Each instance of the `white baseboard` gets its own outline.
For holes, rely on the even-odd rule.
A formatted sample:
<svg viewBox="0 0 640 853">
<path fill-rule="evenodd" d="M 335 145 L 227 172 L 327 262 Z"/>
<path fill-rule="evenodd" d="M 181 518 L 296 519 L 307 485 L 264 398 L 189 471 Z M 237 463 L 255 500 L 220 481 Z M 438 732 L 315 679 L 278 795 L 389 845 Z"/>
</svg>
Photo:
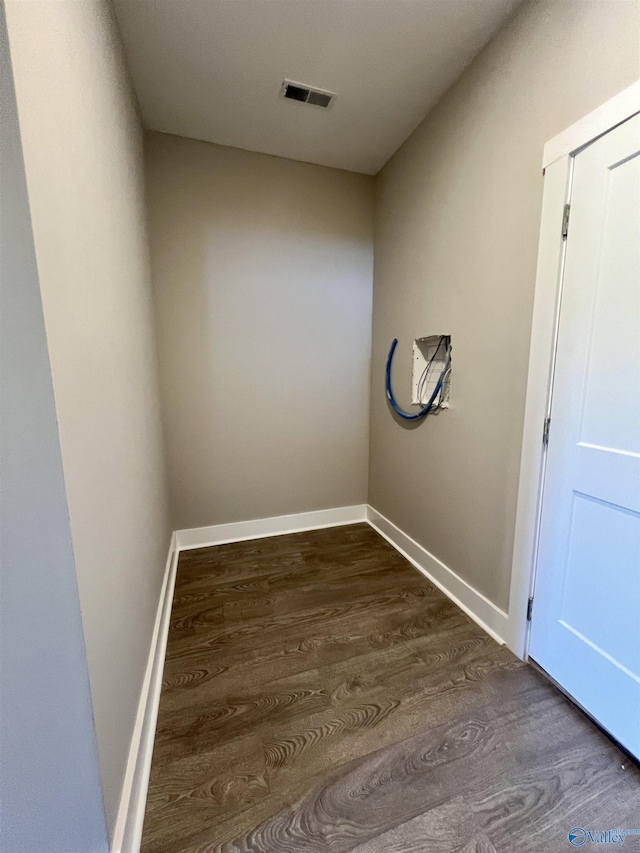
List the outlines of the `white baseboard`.
<svg viewBox="0 0 640 853">
<path fill-rule="evenodd" d="M 414 540 L 372 507 L 367 505 L 354 505 L 345 507 L 182 530 L 176 531 L 176 546 L 179 551 L 330 527 L 351 524 L 366 521 L 465 612 L 499 643 L 505 643 L 507 614 L 471 586 Z"/>
<path fill-rule="evenodd" d="M 363 504 L 274 517 L 181 530 L 176 531 L 176 543 L 179 551 L 286 534 L 363 522 L 367 521 L 367 506 Z"/>
<path fill-rule="evenodd" d="M 177 564 L 179 553 L 174 532 L 171 540 L 152 638 L 150 650 L 139 702 L 129 753 L 121 797 L 111 847 L 112 853 L 139 853 L 141 841 L 161 687 Z"/>
<path fill-rule="evenodd" d="M 370 505 L 367 512 L 368 523 L 407 559 L 492 637 L 501 644 L 505 643 L 508 615 L 460 577 L 423 547 Z"/>
</svg>

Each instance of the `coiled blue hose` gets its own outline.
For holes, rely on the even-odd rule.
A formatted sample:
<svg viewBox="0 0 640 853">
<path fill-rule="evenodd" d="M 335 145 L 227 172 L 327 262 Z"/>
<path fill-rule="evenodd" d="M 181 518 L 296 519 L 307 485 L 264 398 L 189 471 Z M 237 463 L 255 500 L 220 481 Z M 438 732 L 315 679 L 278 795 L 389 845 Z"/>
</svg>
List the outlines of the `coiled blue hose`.
<svg viewBox="0 0 640 853">
<path fill-rule="evenodd" d="M 431 396 L 428 402 L 418 411 L 414 413 L 406 412 L 399 407 L 394 398 L 391 386 L 391 367 L 393 357 L 398 340 L 394 339 L 391 345 L 388 356 L 386 366 L 386 373 L 385 386 L 387 398 L 390 405 L 394 412 L 404 419 L 409 420 L 415 420 L 426 416 L 431 409 L 436 398 L 440 392 L 446 371 L 448 366 L 442 371 Z"/>
</svg>

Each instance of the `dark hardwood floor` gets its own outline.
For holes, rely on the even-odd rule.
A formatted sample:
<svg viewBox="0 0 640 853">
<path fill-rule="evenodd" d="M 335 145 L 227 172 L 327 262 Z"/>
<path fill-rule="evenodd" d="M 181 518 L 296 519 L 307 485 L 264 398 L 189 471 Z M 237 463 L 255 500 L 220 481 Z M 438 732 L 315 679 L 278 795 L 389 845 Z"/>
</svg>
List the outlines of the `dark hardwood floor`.
<svg viewBox="0 0 640 853">
<path fill-rule="evenodd" d="M 143 853 L 469 853 L 540 853 L 571 850 L 566 833 L 576 825 L 587 829 L 640 828 L 640 772 L 602 733 L 536 672 L 490 638 L 365 524 L 233 544 L 182 553 L 179 563 L 143 837 Z M 640 851 L 640 836 L 629 836 L 624 848 Z"/>
</svg>

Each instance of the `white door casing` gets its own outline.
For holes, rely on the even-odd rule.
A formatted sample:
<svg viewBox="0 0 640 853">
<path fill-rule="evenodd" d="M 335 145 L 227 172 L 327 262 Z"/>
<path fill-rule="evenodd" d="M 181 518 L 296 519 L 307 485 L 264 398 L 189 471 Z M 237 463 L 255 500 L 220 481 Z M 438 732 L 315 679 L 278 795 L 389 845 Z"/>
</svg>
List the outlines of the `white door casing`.
<svg viewBox="0 0 640 853">
<path fill-rule="evenodd" d="M 542 502 L 533 618 L 529 654 L 629 751 L 640 757 L 640 119 L 637 115 L 576 154 L 573 170 L 570 227 L 567 240 L 551 410 L 551 424 Z"/>
<path fill-rule="evenodd" d="M 588 145 L 640 112 L 640 79 L 550 140 L 544 147 L 541 176 L 544 185 L 526 397 L 511 578 L 511 586 L 506 635 L 507 646 L 521 659 L 528 659 L 530 623 L 527 619 L 528 601 L 533 592 L 546 457 L 542 441 L 544 420 L 550 412 L 558 322 L 566 244 L 561 235 L 561 224 L 564 204 L 570 200 L 573 166 L 577 155 Z"/>
</svg>

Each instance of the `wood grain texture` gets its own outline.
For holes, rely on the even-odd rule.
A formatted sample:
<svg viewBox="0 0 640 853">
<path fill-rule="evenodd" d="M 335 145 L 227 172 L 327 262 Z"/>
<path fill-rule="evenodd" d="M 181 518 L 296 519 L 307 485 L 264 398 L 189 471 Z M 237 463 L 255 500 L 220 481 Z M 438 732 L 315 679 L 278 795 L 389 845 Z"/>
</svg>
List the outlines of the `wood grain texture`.
<svg viewBox="0 0 640 853">
<path fill-rule="evenodd" d="M 367 525 L 361 524 L 183 552 L 178 568 L 143 837 L 143 853 L 499 853 L 568 850 L 567 831 L 576 824 L 607 828 L 640 824 L 640 772 L 542 676 L 492 640 Z"/>
</svg>

